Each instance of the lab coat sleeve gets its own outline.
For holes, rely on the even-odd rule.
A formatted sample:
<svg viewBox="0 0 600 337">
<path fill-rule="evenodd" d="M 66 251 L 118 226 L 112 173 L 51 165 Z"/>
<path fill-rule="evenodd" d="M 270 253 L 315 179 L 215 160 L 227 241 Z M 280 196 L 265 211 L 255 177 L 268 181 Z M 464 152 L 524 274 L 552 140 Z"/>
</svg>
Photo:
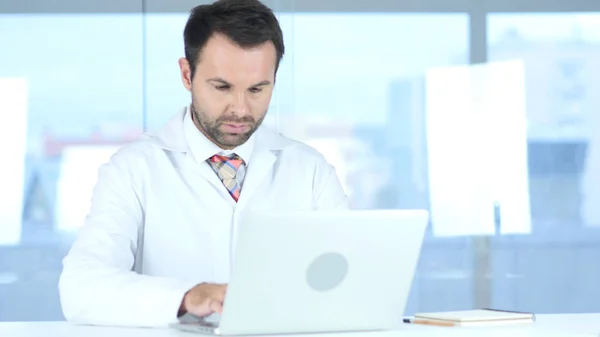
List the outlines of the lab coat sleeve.
<svg viewBox="0 0 600 337">
<path fill-rule="evenodd" d="M 323 162 L 317 168 L 315 178 L 315 210 L 346 210 L 350 208 L 349 202 L 346 194 L 344 190 L 334 167 L 323 160 Z"/>
<path fill-rule="evenodd" d="M 71 249 L 63 261 L 63 269 L 59 283 L 60 299 L 64 316 L 68 321 L 79 324 L 146 327 L 161 327 L 177 320 L 178 310 L 185 293 L 195 285 L 174 279 L 141 275 L 132 271 L 137 244 L 138 230 L 143 223 L 143 210 L 135 180 L 136 176 L 128 166 L 128 154 L 117 152 L 108 163 L 100 168 L 98 180 L 93 193 L 91 209 L 82 228 Z"/>
</svg>

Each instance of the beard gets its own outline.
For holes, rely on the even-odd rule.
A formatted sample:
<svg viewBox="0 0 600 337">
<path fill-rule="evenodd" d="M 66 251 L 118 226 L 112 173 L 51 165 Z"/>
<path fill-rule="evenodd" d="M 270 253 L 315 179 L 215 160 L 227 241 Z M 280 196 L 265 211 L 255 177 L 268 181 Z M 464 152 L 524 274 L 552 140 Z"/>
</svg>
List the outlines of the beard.
<svg viewBox="0 0 600 337">
<path fill-rule="evenodd" d="M 210 139 L 215 144 L 224 149 L 229 149 L 234 148 L 243 144 L 250 138 L 262 123 L 266 114 L 266 111 L 259 120 L 255 120 L 255 118 L 251 116 L 238 117 L 230 115 L 224 115 L 216 119 L 212 119 L 203 112 L 197 109 L 194 100 L 191 105 L 192 115 L 195 123 L 202 133 Z M 248 131 L 243 133 L 234 133 L 224 132 L 219 128 L 223 125 L 228 123 L 248 125 L 250 127 Z"/>
</svg>

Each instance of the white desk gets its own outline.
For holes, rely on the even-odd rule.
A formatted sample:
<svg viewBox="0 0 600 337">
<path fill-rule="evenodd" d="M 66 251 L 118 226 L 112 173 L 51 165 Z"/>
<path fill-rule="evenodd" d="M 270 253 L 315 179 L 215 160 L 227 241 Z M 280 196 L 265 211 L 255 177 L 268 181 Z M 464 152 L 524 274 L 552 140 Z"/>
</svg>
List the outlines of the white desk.
<svg viewBox="0 0 600 337">
<path fill-rule="evenodd" d="M 455 336 L 460 337 L 545 337 L 600 336 L 600 314 L 564 314 L 560 315 L 539 315 L 536 323 L 532 324 L 489 327 L 438 327 L 409 324 L 405 324 L 397 331 L 375 332 L 324 334 L 313 334 L 304 336 L 319 337 L 449 337 Z M 35 337 L 46 336 L 69 337 L 179 337 L 202 336 L 189 333 L 166 329 L 146 329 L 124 328 L 81 326 L 75 326 L 65 322 L 52 322 L 12 323 L 0 323 L 0 337 Z"/>
</svg>

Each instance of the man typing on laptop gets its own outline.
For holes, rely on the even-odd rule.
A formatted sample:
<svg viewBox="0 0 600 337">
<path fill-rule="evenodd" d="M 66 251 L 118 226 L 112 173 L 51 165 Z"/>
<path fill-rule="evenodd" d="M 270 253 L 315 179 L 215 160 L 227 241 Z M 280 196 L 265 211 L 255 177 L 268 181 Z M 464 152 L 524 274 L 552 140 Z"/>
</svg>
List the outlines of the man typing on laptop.
<svg viewBox="0 0 600 337">
<path fill-rule="evenodd" d="M 257 0 L 220 0 L 210 5 L 198 6 L 192 10 L 184 31 L 185 57 L 178 61 L 184 86 L 191 94 L 191 104 L 171 119 L 162 129 L 122 148 L 100 169 L 88 217 L 65 260 L 59 286 L 63 312 L 67 320 L 75 323 L 128 326 L 166 326 L 187 313 L 202 317 L 221 310 L 231 273 L 236 234 L 240 220 L 246 212 L 256 210 L 316 210 L 348 208 L 348 202 L 334 169 L 321 154 L 306 145 L 283 136 L 261 125 L 267 112 L 275 83 L 277 70 L 285 51 L 281 29 L 273 12 Z"/>
</svg>

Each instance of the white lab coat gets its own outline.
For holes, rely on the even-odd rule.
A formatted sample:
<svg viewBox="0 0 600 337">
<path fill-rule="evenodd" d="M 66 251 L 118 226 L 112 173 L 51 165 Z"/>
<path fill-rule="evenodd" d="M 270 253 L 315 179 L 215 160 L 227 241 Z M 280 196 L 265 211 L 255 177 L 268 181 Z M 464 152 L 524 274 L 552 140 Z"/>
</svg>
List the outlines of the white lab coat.
<svg viewBox="0 0 600 337">
<path fill-rule="evenodd" d="M 254 145 L 239 201 L 235 203 L 215 173 L 205 161 L 196 161 L 189 148 L 183 129 L 184 119 L 190 116 L 184 111 L 176 116 L 154 135 L 145 135 L 139 140 L 120 149 L 99 171 L 98 181 L 94 190 L 91 210 L 72 248 L 64 260 L 59 285 L 62 308 L 66 319 L 74 323 L 100 325 L 161 327 L 177 320 L 176 316 L 184 294 L 195 285 L 202 282 L 228 283 L 231 272 L 231 259 L 237 225 L 246 210 L 307 210 L 348 208 L 347 199 L 334 169 L 321 154 L 307 145 L 287 138 L 263 126 L 256 132 Z"/>
</svg>

